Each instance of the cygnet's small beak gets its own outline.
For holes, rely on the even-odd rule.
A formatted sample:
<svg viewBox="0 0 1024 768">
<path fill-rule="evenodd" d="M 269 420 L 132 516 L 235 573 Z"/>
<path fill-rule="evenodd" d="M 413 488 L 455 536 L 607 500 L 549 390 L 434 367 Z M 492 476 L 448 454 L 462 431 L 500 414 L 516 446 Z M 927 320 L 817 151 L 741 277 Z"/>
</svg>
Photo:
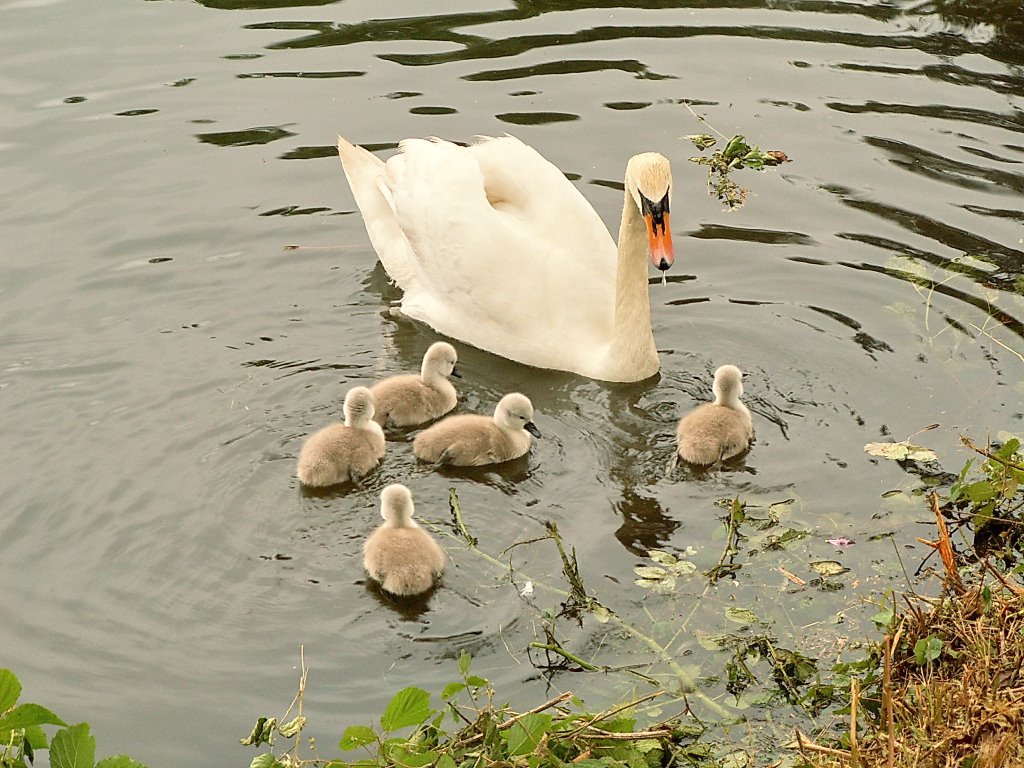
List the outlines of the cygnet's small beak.
<svg viewBox="0 0 1024 768">
<path fill-rule="evenodd" d="M 462 377 L 461 373 L 453 366 L 450 376 L 461 379 Z"/>
<path fill-rule="evenodd" d="M 526 423 L 523 428 L 535 437 L 538 438 L 543 437 L 540 431 L 532 421 Z"/>
</svg>

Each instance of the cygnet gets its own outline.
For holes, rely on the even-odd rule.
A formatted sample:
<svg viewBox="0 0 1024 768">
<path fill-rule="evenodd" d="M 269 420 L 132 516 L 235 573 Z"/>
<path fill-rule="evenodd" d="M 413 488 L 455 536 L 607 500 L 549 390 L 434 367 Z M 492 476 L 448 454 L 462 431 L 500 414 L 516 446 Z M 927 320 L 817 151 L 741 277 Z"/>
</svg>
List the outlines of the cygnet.
<svg viewBox="0 0 1024 768">
<path fill-rule="evenodd" d="M 368 388 L 360 386 L 351 388 L 346 395 L 343 408 L 345 424 L 333 424 L 318 431 L 307 439 L 300 452 L 297 469 L 298 478 L 305 486 L 322 487 L 350 481 L 356 482 L 377 466 L 385 453 L 385 438 L 381 427 L 373 421 L 374 411 L 373 396 Z"/>
<path fill-rule="evenodd" d="M 748 449 L 753 438 L 753 428 L 750 412 L 740 400 L 743 391 L 741 370 L 733 365 L 723 365 L 716 370 L 712 387 L 715 398 L 714 402 L 702 405 L 688 413 L 679 421 L 677 429 L 677 455 L 687 462 L 697 465 L 708 465 L 739 455 Z"/>
<path fill-rule="evenodd" d="M 448 377 L 462 378 L 455 368 L 457 357 L 455 348 L 447 342 L 435 342 L 424 354 L 420 375 L 410 374 L 389 377 L 371 387 L 375 406 L 374 420 L 382 426 L 408 427 L 418 425 L 439 418 L 453 409 L 457 402 L 457 392 Z"/>
<path fill-rule="evenodd" d="M 461 466 L 477 466 L 505 462 L 523 456 L 531 448 L 531 435 L 540 438 L 542 434 L 533 423 L 534 410 L 530 400 L 520 393 L 512 393 L 504 396 L 496 406 L 493 417 L 463 414 L 448 417 L 426 429 L 414 438 L 413 453 L 422 461 Z"/>
<path fill-rule="evenodd" d="M 365 541 L 363 565 L 368 574 L 388 592 L 400 596 L 416 595 L 428 591 L 443 572 L 445 561 L 444 551 L 430 534 L 418 526 L 412 518 L 414 507 L 411 493 L 405 485 L 391 484 L 381 492 L 381 515 L 385 521 Z"/>
</svg>

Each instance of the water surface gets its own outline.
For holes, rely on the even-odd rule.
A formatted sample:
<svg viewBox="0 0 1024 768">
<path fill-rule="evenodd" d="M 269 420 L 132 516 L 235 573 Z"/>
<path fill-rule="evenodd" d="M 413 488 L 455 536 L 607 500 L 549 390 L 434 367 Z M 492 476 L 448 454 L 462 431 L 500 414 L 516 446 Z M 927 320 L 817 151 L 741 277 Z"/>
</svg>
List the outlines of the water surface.
<svg viewBox="0 0 1024 768">
<path fill-rule="evenodd" d="M 689 616 L 672 649 L 725 705 L 721 656 L 700 645 L 701 635 L 737 630 L 723 609 L 743 606 L 824 665 L 865 628 L 864 595 L 905 582 L 896 552 L 914 569 L 930 532 L 928 508 L 902 494 L 919 486 L 916 476 L 864 454 L 864 443 L 918 433 L 954 471 L 966 460 L 957 436 L 1020 429 L 1024 156 L 1024 34 L 1012 7 L 910 2 L 572 3 L 455 1 L 428 15 L 419 3 L 230 0 L 72 3 L 2 0 L 3 99 L 0 340 L 4 509 L 0 530 L 5 590 L 0 662 L 22 677 L 26 698 L 93 725 L 100 755 L 126 751 L 149 765 L 245 765 L 252 755 L 237 744 L 259 713 L 282 714 L 295 689 L 300 644 L 311 668 L 306 708 L 326 758 L 345 725 L 364 721 L 404 684 L 435 690 L 453 678 L 460 649 L 514 701 L 572 688 L 598 706 L 627 692 L 625 682 L 563 673 L 544 681 L 524 650 L 540 633 L 537 609 L 558 608 L 547 592 L 526 603 L 500 571 L 453 542 L 446 581 L 421 612 L 397 612 L 363 583 L 359 548 L 377 519 L 377 493 L 390 481 L 410 484 L 421 516 L 448 531 L 448 488 L 457 488 L 466 520 L 492 555 L 556 522 L 578 555 L 584 580 L 622 616 Z M 338 132 L 385 155 L 405 136 L 514 133 L 565 170 L 610 226 L 617 227 L 626 157 L 658 149 L 674 162 L 676 267 L 650 290 L 663 369 L 659 380 L 619 387 L 522 367 L 461 345 L 462 409 L 486 411 L 510 389 L 530 394 L 544 438 L 527 459 L 496 471 L 461 477 L 415 466 L 409 442 L 393 442 L 383 468 L 361 489 L 313 496 L 297 488 L 293 463 L 305 434 L 336 418 L 346 389 L 416 366 L 435 333 L 386 316 L 396 294 L 375 258 L 332 147 Z M 650 547 L 686 551 L 702 571 L 719 561 L 719 500 L 738 496 L 755 505 L 793 498 L 784 523 L 811 533 L 780 551 L 744 556 L 739 576 L 707 591 L 702 577 L 681 583 L 678 596 L 645 600 L 631 573 Z M 707 397 L 711 372 L 726 361 L 742 366 L 758 436 L 751 455 L 721 473 L 665 473 L 677 417 Z M 706 131 L 683 104 L 688 102 L 718 130 L 788 154 L 793 163 L 739 179 L 752 190 L 746 207 L 730 214 L 710 195 L 684 135 Z M 599 625 L 564 626 L 566 643 L 602 664 L 637 660 Z M 810 560 L 841 559 L 844 589 L 794 591 L 778 566 L 811 580 Z M 560 583 L 552 547 L 517 548 L 516 561 L 540 582 Z M 838 535 L 858 542 L 839 554 L 824 540 Z"/>
</svg>

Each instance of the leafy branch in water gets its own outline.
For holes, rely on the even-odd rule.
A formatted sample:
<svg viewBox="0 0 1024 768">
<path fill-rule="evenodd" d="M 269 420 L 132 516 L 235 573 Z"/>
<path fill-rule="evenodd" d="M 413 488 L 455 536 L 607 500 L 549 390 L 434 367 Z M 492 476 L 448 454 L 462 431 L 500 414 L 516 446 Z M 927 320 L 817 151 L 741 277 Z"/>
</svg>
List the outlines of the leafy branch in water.
<svg viewBox="0 0 1024 768">
<path fill-rule="evenodd" d="M 728 209 L 734 210 L 743 205 L 750 190 L 736 183 L 730 176 L 731 172 L 744 168 L 762 171 L 769 167 L 777 166 L 789 160 L 785 153 L 777 150 L 761 151 L 758 146 L 749 144 L 743 135 L 735 135 L 730 138 L 711 127 L 703 116 L 697 114 L 690 106 L 686 104 L 691 113 L 718 135 L 725 143 L 724 148 L 716 150 L 709 155 L 702 155 L 689 158 L 691 162 L 706 166 L 708 170 L 708 184 L 709 192 L 725 203 Z M 702 153 L 718 144 L 718 138 L 710 134 L 696 134 L 686 136 L 695 146 Z"/>
<path fill-rule="evenodd" d="M 489 680 L 470 674 L 471 656 L 463 650 L 458 661 L 461 680 L 447 684 L 439 695 L 441 707 L 434 709 L 429 692 L 413 686 L 397 691 L 376 723 L 347 726 L 337 746 L 343 752 L 365 749 L 367 756 L 357 760 L 342 759 L 300 758 L 296 750 L 277 755 L 272 751 L 263 752 L 251 761 L 250 768 L 300 768 L 308 766 L 376 768 L 386 766 L 402 766 L 406 768 L 517 765 L 539 768 L 560 768 L 569 763 L 588 766 L 625 765 L 640 768 L 665 765 L 716 766 L 707 747 L 696 742 L 704 729 L 682 724 L 675 717 L 638 730 L 636 718 L 628 714 L 642 703 L 661 694 L 656 692 L 596 714 L 584 710 L 583 703 L 568 691 L 524 712 L 515 712 L 507 705 L 495 705 L 495 692 Z M 260 717 L 253 732 L 262 731 L 271 718 Z M 300 701 L 305 685 L 305 670 L 296 699 Z M 250 738 L 242 743 L 261 746 Z"/>
</svg>

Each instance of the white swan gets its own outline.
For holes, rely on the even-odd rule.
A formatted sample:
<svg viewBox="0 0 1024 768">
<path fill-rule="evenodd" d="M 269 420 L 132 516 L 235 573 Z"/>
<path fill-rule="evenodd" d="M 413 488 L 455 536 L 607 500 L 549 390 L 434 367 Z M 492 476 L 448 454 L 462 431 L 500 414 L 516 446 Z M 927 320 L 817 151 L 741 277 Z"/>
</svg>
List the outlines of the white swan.
<svg viewBox="0 0 1024 768">
<path fill-rule="evenodd" d="M 750 412 L 739 399 L 743 392 L 742 373 L 735 365 L 723 365 L 716 370 L 712 387 L 715 398 L 714 402 L 699 406 L 680 419 L 677 428 L 677 452 L 679 457 L 692 464 L 701 465 L 710 465 L 740 454 L 748 449 L 753 438 L 753 428 Z"/>
<path fill-rule="evenodd" d="M 414 455 L 422 461 L 459 466 L 479 466 L 506 462 L 526 454 L 532 445 L 531 436 L 541 437 L 540 431 L 533 423 L 534 410 L 529 398 L 519 393 L 511 393 L 504 396 L 496 406 L 493 417 L 471 414 L 461 414 L 447 417 L 417 435 L 413 444 Z"/>
<path fill-rule="evenodd" d="M 345 398 L 343 408 L 345 424 L 333 424 L 323 428 L 309 437 L 301 449 L 297 465 L 297 476 L 302 484 L 313 487 L 324 487 L 350 481 L 357 481 L 374 469 L 385 454 L 385 436 L 380 426 L 373 421 L 374 411 L 373 396 L 368 388 L 357 386 L 349 390 Z"/>
<path fill-rule="evenodd" d="M 624 203 L 617 248 L 597 213 L 559 169 L 515 137 L 485 138 L 467 148 L 437 139 L 406 139 L 400 143 L 400 152 L 384 162 L 339 136 L 339 155 L 372 244 L 389 276 L 404 290 L 400 311 L 446 335 L 512 360 L 537 367 L 571 371 L 597 380 L 627 382 L 643 380 L 660 370 L 651 324 L 646 255 L 660 270 L 668 270 L 674 259 L 669 223 L 671 176 L 669 162 L 656 152 L 632 156 L 626 167 Z"/>
<path fill-rule="evenodd" d="M 423 356 L 420 375 L 411 374 L 391 376 L 371 386 L 375 409 L 374 420 L 382 426 L 409 427 L 437 419 L 452 410 L 457 405 L 457 392 L 448 377 L 462 378 L 456 369 L 457 355 L 455 348 L 446 342 L 434 342 Z"/>
<path fill-rule="evenodd" d="M 369 536 L 364 545 L 364 567 L 368 574 L 388 592 L 400 596 L 420 594 L 429 590 L 441 575 L 445 565 L 445 555 L 438 543 L 412 519 L 414 508 L 412 497 L 408 488 L 400 484 L 391 484 L 381 492 L 381 515 L 385 521 Z"/>
</svg>

